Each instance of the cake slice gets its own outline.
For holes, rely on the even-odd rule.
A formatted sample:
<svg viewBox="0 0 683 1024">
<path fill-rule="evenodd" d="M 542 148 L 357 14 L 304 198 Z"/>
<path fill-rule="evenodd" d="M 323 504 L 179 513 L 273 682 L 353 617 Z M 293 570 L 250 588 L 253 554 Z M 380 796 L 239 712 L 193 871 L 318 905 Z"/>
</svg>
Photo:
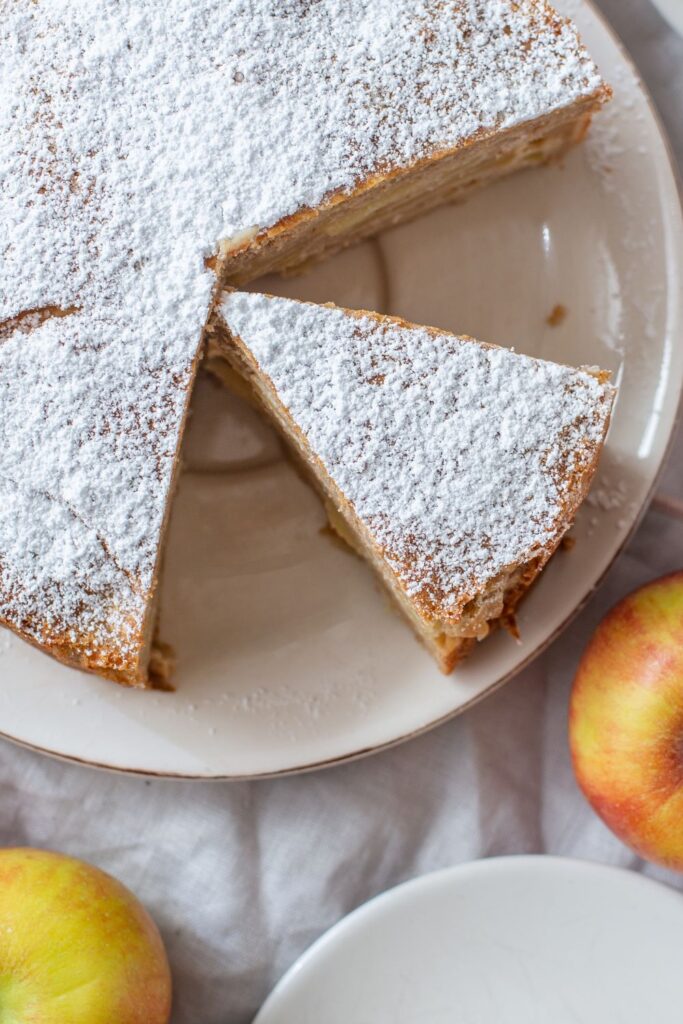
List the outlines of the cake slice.
<svg viewBox="0 0 683 1024">
<path fill-rule="evenodd" d="M 178 464 L 178 451 L 198 355 L 200 326 L 188 345 L 179 324 L 176 335 L 145 344 L 126 336 L 126 323 L 94 318 L 78 310 L 47 307 L 0 325 L 0 620 L 27 640 L 65 663 L 135 687 L 165 683 L 170 662 L 162 646 L 155 645 L 156 594 L 164 532 Z"/>
<path fill-rule="evenodd" d="M 211 360 L 223 359 L 242 376 L 304 464 L 327 507 L 332 525 L 372 565 L 444 672 L 449 672 L 474 642 L 500 623 L 512 625 L 516 604 L 554 552 L 587 493 L 603 445 L 615 392 L 603 370 L 569 368 L 391 317 L 230 290 L 224 294 L 210 336 Z"/>
</svg>

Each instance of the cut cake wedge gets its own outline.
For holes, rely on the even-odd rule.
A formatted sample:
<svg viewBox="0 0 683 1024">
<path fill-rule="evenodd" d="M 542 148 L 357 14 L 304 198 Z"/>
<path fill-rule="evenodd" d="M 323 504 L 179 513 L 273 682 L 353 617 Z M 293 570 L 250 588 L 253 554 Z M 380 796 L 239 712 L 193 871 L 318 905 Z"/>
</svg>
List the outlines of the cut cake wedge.
<svg viewBox="0 0 683 1024">
<path fill-rule="evenodd" d="M 157 589 L 163 541 L 178 464 L 178 451 L 199 353 L 201 322 L 196 322 L 194 342 L 185 322 L 169 323 L 161 312 L 157 320 L 162 337 L 134 337 L 126 320 L 111 314 L 107 319 L 54 307 L 37 310 L 0 326 L 0 619 L 25 639 L 65 663 L 131 686 L 166 685 L 170 662 L 163 645 L 155 645 Z"/>
<path fill-rule="evenodd" d="M 604 371 L 570 368 L 387 316 L 245 292 L 225 292 L 209 336 L 211 360 L 223 359 L 243 377 L 305 465 L 327 508 L 331 523 L 376 570 L 444 672 L 449 672 L 474 642 L 500 623 L 513 625 L 514 607 L 553 553 L 587 493 L 603 445 L 615 393 Z"/>
</svg>

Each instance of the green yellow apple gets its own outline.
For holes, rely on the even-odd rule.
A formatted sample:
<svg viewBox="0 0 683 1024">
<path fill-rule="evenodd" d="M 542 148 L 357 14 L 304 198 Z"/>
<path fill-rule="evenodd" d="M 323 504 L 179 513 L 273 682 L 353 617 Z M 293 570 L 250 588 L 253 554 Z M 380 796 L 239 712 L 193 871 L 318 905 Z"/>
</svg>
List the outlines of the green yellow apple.
<svg viewBox="0 0 683 1024">
<path fill-rule="evenodd" d="M 137 899 L 118 881 L 91 865 L 60 854 L 26 848 L 0 849 L 0 1024 L 167 1024 L 170 1013 L 171 991 L 170 971 L 162 942 L 155 924 Z"/>
<path fill-rule="evenodd" d="M 683 570 L 644 585 L 621 601 L 601 622 L 582 657 L 571 695 L 569 732 L 573 762 L 578 783 L 597 813 L 624 842 L 646 859 L 683 871 Z"/>
</svg>

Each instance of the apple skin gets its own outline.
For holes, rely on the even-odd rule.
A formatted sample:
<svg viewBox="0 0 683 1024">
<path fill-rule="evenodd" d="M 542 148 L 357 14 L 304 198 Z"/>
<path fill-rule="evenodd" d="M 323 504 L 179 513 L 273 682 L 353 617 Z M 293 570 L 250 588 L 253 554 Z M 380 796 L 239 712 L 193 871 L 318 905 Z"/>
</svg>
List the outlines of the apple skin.
<svg viewBox="0 0 683 1024">
<path fill-rule="evenodd" d="M 137 899 L 119 882 L 93 866 L 61 854 L 26 848 L 0 849 L 0 1022 L 9 1024 L 167 1024 L 170 1015 L 171 979 L 165 951 L 157 927 Z"/>
<path fill-rule="evenodd" d="M 596 630 L 580 662 L 571 697 L 569 724 L 570 747 L 577 780 L 586 797 L 611 830 L 642 857 L 675 870 L 683 871 L 683 570 L 649 583 L 629 595 L 608 613 Z"/>
</svg>

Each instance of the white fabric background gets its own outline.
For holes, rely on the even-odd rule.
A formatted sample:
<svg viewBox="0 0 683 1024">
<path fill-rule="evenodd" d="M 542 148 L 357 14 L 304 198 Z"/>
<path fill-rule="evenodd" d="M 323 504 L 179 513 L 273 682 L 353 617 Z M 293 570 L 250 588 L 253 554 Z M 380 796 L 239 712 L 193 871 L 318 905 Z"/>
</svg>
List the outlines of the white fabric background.
<svg viewBox="0 0 683 1024">
<path fill-rule="evenodd" d="M 605 610 L 634 586 L 683 564 L 683 522 L 653 509 L 589 607 L 548 653 L 512 683 L 456 721 L 388 753 L 338 769 L 292 779 L 246 784 L 146 782 L 61 764 L 0 742 L 0 844 L 45 846 L 85 857 L 121 879 L 142 898 L 160 925 L 170 955 L 175 983 L 174 1024 L 247 1024 L 274 983 L 321 932 L 368 898 L 408 878 L 457 862 L 492 855 L 543 851 L 629 866 L 683 888 L 683 878 L 646 866 L 611 836 L 586 805 L 573 782 L 566 741 L 566 711 L 570 682 L 582 646 Z M 679 162 L 683 164 L 683 45 L 645 0 L 601 0 L 601 5 L 636 60 L 667 124 Z M 683 499 L 683 435 L 681 431 L 659 490 Z"/>
</svg>

